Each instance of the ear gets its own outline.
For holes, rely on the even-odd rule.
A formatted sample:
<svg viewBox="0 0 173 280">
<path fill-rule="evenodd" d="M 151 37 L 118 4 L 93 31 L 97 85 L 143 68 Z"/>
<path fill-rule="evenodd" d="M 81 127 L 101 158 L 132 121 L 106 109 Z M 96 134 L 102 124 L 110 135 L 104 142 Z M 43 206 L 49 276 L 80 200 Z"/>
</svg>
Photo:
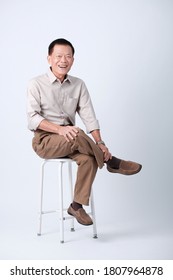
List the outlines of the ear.
<svg viewBox="0 0 173 280">
<path fill-rule="evenodd" d="M 72 62 L 72 66 L 74 62 L 74 57 L 73 55 Z"/>
<path fill-rule="evenodd" d="M 51 56 L 49 55 L 47 56 L 47 60 L 49 64 L 50 66 L 51 64 Z"/>
</svg>

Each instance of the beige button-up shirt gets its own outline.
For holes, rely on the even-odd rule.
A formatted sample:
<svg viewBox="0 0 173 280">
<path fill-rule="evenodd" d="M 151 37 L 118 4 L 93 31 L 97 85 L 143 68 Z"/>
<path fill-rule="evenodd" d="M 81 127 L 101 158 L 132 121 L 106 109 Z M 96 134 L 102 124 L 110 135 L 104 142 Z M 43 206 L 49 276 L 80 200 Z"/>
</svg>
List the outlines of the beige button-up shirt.
<svg viewBox="0 0 173 280">
<path fill-rule="evenodd" d="M 85 126 L 88 133 L 95 129 L 99 129 L 99 123 L 96 118 L 92 103 L 87 89 L 85 83 L 81 79 L 68 75 L 65 80 L 61 83 L 52 72 L 49 68 L 47 73 L 43 75 L 37 77 L 33 79 L 29 82 L 27 93 L 27 108 L 28 128 L 31 130 L 36 130 L 42 120 L 45 119 L 53 123 L 60 125 L 75 125 L 75 116 L 77 112 L 81 118 Z"/>
</svg>

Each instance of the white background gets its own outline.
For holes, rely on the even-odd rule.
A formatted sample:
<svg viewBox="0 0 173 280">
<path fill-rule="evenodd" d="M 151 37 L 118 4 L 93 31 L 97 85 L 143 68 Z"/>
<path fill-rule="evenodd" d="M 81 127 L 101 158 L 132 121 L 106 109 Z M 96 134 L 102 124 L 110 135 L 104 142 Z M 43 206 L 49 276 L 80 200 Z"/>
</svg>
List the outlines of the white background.
<svg viewBox="0 0 173 280">
<path fill-rule="evenodd" d="M 172 77 L 173 63 L 173 2 L 169 0 L 62 0 L 31 0 L 27 1 L 15 0 L 0 0 L 0 57 L 1 69 L 0 96 L 1 142 L 0 148 L 1 160 L 0 207 L 0 259 L 168 259 L 172 259 L 173 255 L 172 186 L 172 146 L 173 140 L 172 127 L 173 81 Z M 44 229 L 46 234 L 37 238 L 38 187 L 39 183 L 40 160 L 31 149 L 32 133 L 27 129 L 26 112 L 26 91 L 28 80 L 47 71 L 47 48 L 50 42 L 61 37 L 71 40 L 76 50 L 75 62 L 70 74 L 82 78 L 89 89 L 100 125 L 103 138 L 114 155 L 142 163 L 143 169 L 138 175 L 127 177 L 108 173 L 105 168 L 98 172 L 94 185 L 95 202 L 99 240 L 92 240 L 91 235 L 92 229 L 83 227 L 77 224 L 75 233 L 66 232 L 66 244 L 59 245 L 58 220 L 55 216 L 45 219 Z M 82 126 L 79 119 L 76 124 Z M 47 194 L 48 200 L 52 191 Z"/>
</svg>

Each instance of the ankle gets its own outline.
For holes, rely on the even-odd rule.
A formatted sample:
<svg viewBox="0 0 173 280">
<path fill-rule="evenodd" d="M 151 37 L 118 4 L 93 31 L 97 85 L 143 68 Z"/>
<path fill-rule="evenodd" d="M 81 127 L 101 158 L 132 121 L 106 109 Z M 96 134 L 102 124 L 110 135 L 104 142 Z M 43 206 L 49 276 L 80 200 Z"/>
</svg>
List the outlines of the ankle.
<svg viewBox="0 0 173 280">
<path fill-rule="evenodd" d="M 82 208 L 82 204 L 78 203 L 74 201 L 73 201 L 71 205 L 74 210 L 76 211 L 81 208 Z"/>
<path fill-rule="evenodd" d="M 106 163 L 112 168 L 118 169 L 121 161 L 121 159 L 117 158 L 113 156 L 112 155 L 112 159 L 109 159 Z"/>
</svg>

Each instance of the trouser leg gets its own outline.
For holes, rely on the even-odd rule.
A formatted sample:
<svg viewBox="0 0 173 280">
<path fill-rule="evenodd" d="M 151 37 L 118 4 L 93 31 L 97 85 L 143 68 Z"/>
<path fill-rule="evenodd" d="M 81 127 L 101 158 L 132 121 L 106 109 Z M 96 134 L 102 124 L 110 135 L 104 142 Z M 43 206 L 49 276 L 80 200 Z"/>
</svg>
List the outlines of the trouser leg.
<svg viewBox="0 0 173 280">
<path fill-rule="evenodd" d="M 98 167 L 97 163 L 94 157 L 92 156 L 82 154 L 78 153 L 73 153 L 75 154 L 68 156 L 72 159 L 75 160 L 78 166 L 77 176 L 74 191 L 74 201 L 79 203 L 81 204 L 88 205 L 89 203 L 89 199 L 93 182 L 95 178 Z"/>
</svg>

